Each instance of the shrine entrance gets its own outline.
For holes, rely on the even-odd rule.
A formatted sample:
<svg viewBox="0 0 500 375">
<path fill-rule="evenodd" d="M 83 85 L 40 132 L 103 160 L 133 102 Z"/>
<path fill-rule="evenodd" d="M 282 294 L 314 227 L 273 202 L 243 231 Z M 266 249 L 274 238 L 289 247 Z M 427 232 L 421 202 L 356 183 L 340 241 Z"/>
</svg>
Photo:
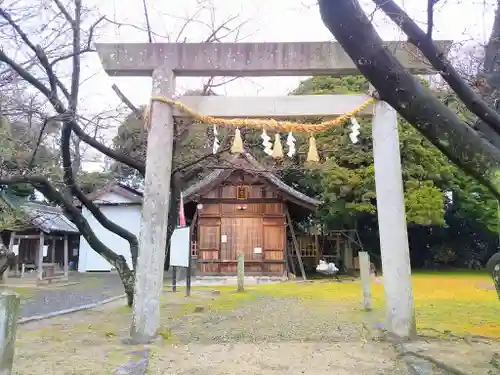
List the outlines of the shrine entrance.
<svg viewBox="0 0 500 375">
<path fill-rule="evenodd" d="M 294 237 L 293 223 L 289 223 L 286 213 L 291 212 L 293 217 L 304 218 L 313 213 L 319 206 L 321 201 L 308 197 L 289 186 L 262 166 L 249 153 L 245 152 L 233 157 L 227 166 L 222 165 L 183 193 L 187 207 L 187 212 L 198 211 L 199 219 L 192 224 L 195 234 L 192 240 L 198 244 L 195 253 L 198 266 L 197 275 L 223 276 L 236 274 L 237 256 L 242 252 L 245 256 L 245 274 L 251 276 L 286 276 L 292 271 L 290 264 L 293 255 L 301 253 L 292 246 L 286 246 L 286 236 Z M 305 278 L 302 267 L 298 269 L 299 275 Z"/>
<path fill-rule="evenodd" d="M 172 154 L 174 133 L 173 116 L 198 116 L 198 120 L 210 117 L 220 123 L 222 118 L 239 118 L 243 119 L 264 118 L 274 119 L 315 117 L 349 119 L 346 115 L 370 99 L 369 95 L 336 95 L 265 97 L 244 98 L 215 96 L 199 97 L 185 97 L 174 103 L 175 76 L 279 76 L 350 75 L 358 73 L 355 65 L 338 43 L 324 42 L 298 42 L 294 43 L 163 43 L 95 44 L 106 73 L 115 76 L 153 76 L 153 81 L 142 221 L 139 242 L 140 246 L 136 272 L 136 282 L 133 314 L 132 339 L 137 342 L 148 342 L 156 335 L 159 325 L 161 285 L 160 281 L 163 271 L 169 203 L 169 189 L 172 171 Z M 387 330 L 401 337 L 409 337 L 415 330 L 412 293 L 399 144 L 397 114 L 388 104 L 380 101 L 373 106 L 366 106 L 360 115 L 374 115 L 373 132 L 375 175 L 384 285 L 386 294 Z M 432 69 L 417 48 L 409 43 L 397 41 L 383 43 L 409 72 L 420 74 L 431 73 Z M 267 120 L 267 127 L 276 130 L 281 128 L 277 120 Z M 443 52 L 450 42 L 436 42 Z M 302 131 L 307 131 L 307 126 L 302 126 Z"/>
</svg>

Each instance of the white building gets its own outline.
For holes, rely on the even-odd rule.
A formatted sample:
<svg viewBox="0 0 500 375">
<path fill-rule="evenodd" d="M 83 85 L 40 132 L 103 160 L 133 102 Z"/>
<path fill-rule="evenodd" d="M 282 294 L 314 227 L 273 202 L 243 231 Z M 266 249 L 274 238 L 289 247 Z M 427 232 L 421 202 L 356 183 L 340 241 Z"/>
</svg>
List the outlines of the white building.
<svg viewBox="0 0 500 375">
<path fill-rule="evenodd" d="M 110 220 L 116 224 L 126 229 L 137 236 L 139 236 L 141 215 L 142 193 L 119 183 L 111 183 L 102 189 L 98 190 L 89 197 L 94 203 L 98 205 L 102 213 Z M 117 254 L 125 257 L 130 268 L 132 268 L 132 262 L 131 258 L 130 247 L 127 241 L 119 236 L 104 228 L 85 207 L 82 207 L 82 214 L 88 222 L 98 239 L 102 242 Z M 92 249 L 83 236 L 80 236 L 80 244 L 78 266 L 78 272 L 99 271 L 111 271 L 114 267 L 100 255 Z"/>
</svg>

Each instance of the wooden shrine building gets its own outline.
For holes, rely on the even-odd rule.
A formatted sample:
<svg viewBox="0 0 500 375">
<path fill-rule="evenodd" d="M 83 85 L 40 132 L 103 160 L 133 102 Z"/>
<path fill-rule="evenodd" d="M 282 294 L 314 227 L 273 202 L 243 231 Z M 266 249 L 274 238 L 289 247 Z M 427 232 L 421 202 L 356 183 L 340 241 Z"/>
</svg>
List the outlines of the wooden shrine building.
<svg viewBox="0 0 500 375">
<path fill-rule="evenodd" d="M 197 257 L 198 266 L 197 273 L 201 275 L 231 275 L 236 273 L 237 257 L 239 252 L 243 252 L 245 256 L 245 274 L 252 275 L 282 276 L 291 263 L 291 252 L 299 252 L 292 224 L 293 218 L 306 217 L 316 210 L 320 202 L 301 193 L 286 184 L 271 172 L 267 170 L 251 155 L 245 152 L 237 155 L 225 166 L 220 166 L 206 177 L 183 192 L 186 215 L 192 217 L 194 253 Z M 293 239 L 292 246 L 287 246 L 287 233 Z"/>
<path fill-rule="evenodd" d="M 64 213 L 61 208 L 51 206 L 38 202 L 34 202 L 1 192 L 0 199 L 4 209 L 16 210 L 19 214 L 19 222 L 13 227 L 7 227 L 0 233 L 3 243 L 8 247 L 8 251 L 14 253 L 16 257 L 14 268 L 16 275 L 20 269 L 28 271 L 37 270 L 36 276 L 39 281 L 43 279 L 68 278 L 69 263 L 74 261 L 78 256 L 73 250 L 78 248 L 79 231 L 75 225 Z M 21 273 L 22 278 L 25 273 Z"/>
</svg>

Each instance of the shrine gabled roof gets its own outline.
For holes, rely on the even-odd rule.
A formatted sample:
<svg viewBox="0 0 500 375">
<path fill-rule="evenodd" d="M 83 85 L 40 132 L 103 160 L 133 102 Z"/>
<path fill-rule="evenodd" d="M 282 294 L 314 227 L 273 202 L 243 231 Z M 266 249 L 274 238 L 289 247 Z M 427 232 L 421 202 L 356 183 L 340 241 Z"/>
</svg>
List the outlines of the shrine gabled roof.
<svg viewBox="0 0 500 375">
<path fill-rule="evenodd" d="M 11 209 L 20 209 L 24 214 L 28 223 L 46 233 L 58 232 L 72 234 L 78 234 L 79 231 L 75 224 L 66 216 L 61 208 L 47 205 L 39 202 L 34 202 L 2 192 L 0 197 Z"/>
<path fill-rule="evenodd" d="M 292 198 L 296 203 L 312 210 L 316 209 L 321 203 L 320 201 L 310 197 L 300 192 L 288 185 L 273 173 L 269 171 L 248 152 L 244 152 L 235 156 L 231 161 L 232 168 L 225 167 L 223 168 L 217 168 L 203 179 L 183 191 L 183 195 L 186 203 L 192 200 L 200 192 L 214 187 L 226 179 L 236 170 L 240 169 L 245 170 L 245 166 L 236 164 L 237 160 L 242 160 L 248 164 L 252 168 L 252 172 L 261 176 L 280 191 Z"/>
<path fill-rule="evenodd" d="M 138 190 L 116 181 L 111 181 L 110 183 L 88 195 L 86 197 L 92 201 L 102 204 L 106 202 L 99 202 L 99 198 L 108 193 L 115 193 L 122 196 L 126 198 L 131 202 L 128 203 L 141 203 L 143 194 L 142 192 Z"/>
</svg>

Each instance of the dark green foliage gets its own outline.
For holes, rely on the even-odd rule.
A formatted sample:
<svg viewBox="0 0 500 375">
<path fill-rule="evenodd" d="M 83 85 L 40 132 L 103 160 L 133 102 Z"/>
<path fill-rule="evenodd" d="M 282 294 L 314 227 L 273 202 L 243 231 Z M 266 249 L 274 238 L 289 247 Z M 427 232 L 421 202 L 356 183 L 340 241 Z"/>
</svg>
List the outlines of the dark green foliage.
<svg viewBox="0 0 500 375">
<path fill-rule="evenodd" d="M 456 167 L 438 150 L 407 122 L 400 120 L 400 139 L 407 220 L 412 254 L 412 263 L 416 266 L 429 266 L 434 264 L 472 267 L 479 263 L 483 264 L 495 249 L 499 227 L 498 204 L 488 191 Z M 325 203 L 316 215 L 316 220 L 333 229 L 358 227 L 365 245 L 372 250 L 378 250 L 375 183 L 372 150 L 371 125 L 369 120 L 361 120 L 361 133 L 358 144 L 352 144 L 348 137 L 350 124 L 317 135 L 318 149 L 326 150 L 321 154 L 325 162 L 317 165 L 310 165 L 299 171 L 296 164 L 281 173 L 285 180 L 304 192 L 322 199 Z M 367 92 L 368 86 L 366 79 L 360 77 L 315 77 L 304 81 L 291 94 L 322 94 Z M 453 102 L 453 96 L 443 92 L 438 95 L 447 99 L 457 112 L 463 110 Z M 464 119 L 471 116 L 464 112 Z"/>
<path fill-rule="evenodd" d="M 10 173 L 14 174 L 31 169 L 40 169 L 51 168 L 55 165 L 56 159 L 50 149 L 42 143 L 38 147 L 35 157 L 33 158 L 35 147 L 38 140 L 39 129 L 33 125 L 34 129 L 25 123 L 8 121 L 8 119 L 0 115 L 0 167 L 3 173 L 9 174 Z M 28 184 L 17 184 L 4 187 L 10 193 L 20 197 L 28 198 L 33 196 L 34 190 L 32 186 Z"/>
<path fill-rule="evenodd" d="M 85 194 L 89 194 L 103 187 L 113 179 L 113 176 L 111 172 L 86 172 L 84 173 L 80 172 L 77 178 L 78 185 Z"/>
<path fill-rule="evenodd" d="M 313 174 L 320 187 L 317 192 L 325 203 L 318 218 L 321 222 L 339 226 L 353 227 L 358 215 L 376 214 L 376 201 L 371 132 L 371 122 L 367 119 L 358 119 L 362 127 L 358 143 L 353 145 L 348 136 L 350 123 L 338 128 L 333 128 L 316 136 L 318 148 L 324 150 L 325 162 L 317 166 L 310 166 L 300 181 L 306 186 L 311 185 L 308 176 Z M 444 224 L 444 195 L 440 187 L 452 177 L 452 167 L 439 151 L 428 142 L 406 122 L 400 121 L 400 137 L 402 148 L 403 173 L 408 223 L 423 224 Z M 361 76 L 349 77 L 314 77 L 302 82 L 292 94 L 330 94 L 367 92 L 368 82 Z"/>
</svg>

